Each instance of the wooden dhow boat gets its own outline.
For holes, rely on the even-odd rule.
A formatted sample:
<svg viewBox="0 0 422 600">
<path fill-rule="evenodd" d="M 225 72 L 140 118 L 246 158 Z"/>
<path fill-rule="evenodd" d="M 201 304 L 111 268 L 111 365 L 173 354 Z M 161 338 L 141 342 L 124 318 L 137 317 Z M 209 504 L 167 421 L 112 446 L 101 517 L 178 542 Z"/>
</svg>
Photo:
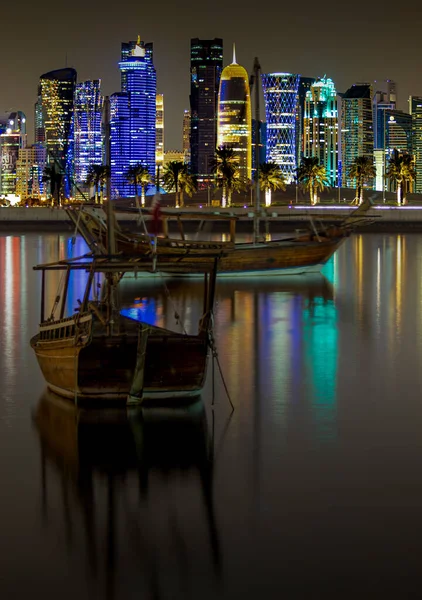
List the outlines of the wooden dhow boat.
<svg viewBox="0 0 422 600">
<path fill-rule="evenodd" d="M 178 274 L 177 263 L 182 259 L 189 258 L 193 265 L 197 262 L 201 264 L 206 260 L 211 264 L 217 251 L 222 254 L 218 264 L 218 275 L 233 277 L 246 276 L 293 275 L 320 271 L 323 266 L 331 257 L 353 230 L 352 221 L 339 226 L 327 226 L 320 230 L 314 229 L 296 236 L 274 241 L 259 241 L 248 243 L 239 243 L 235 242 L 237 217 L 199 213 L 182 214 L 177 219 L 181 235 L 180 239 L 169 237 L 167 221 L 175 216 L 174 212 L 162 212 L 162 218 L 164 223 L 163 236 L 156 236 L 146 232 L 138 234 L 115 225 L 116 251 L 133 257 L 156 256 L 158 266 L 162 257 L 167 261 L 166 272 L 174 275 Z M 100 207 L 82 205 L 68 209 L 68 213 L 76 228 L 91 249 L 100 254 L 105 252 L 108 226 L 108 221 L 104 210 Z M 226 242 L 187 240 L 183 230 L 182 219 L 199 220 L 215 219 L 227 221 L 230 227 L 230 239 Z"/>
<path fill-rule="evenodd" d="M 191 335 L 156 326 L 151 320 L 134 321 L 121 315 L 117 300 L 117 288 L 124 273 L 129 271 L 138 273 L 154 269 L 150 260 L 108 256 L 96 257 L 90 254 L 80 258 L 36 266 L 42 275 L 41 319 L 38 332 L 30 341 L 49 389 L 61 396 L 74 400 L 77 404 L 83 401 L 118 401 L 129 404 L 141 403 L 146 400 L 194 397 L 199 395 L 204 385 L 207 367 L 218 257 L 214 257 L 211 268 L 208 260 L 200 266 L 204 275 L 204 299 L 203 312 L 196 335 Z M 87 272 L 87 280 L 83 298 L 74 314 L 66 316 L 68 291 L 71 275 L 78 270 Z M 61 271 L 65 274 L 62 297 L 57 296 L 50 316 L 45 317 L 46 274 L 52 271 Z M 100 300 L 93 300 L 94 277 L 99 275 L 103 277 L 103 294 Z M 186 260 L 178 263 L 178 271 L 187 273 L 198 268 L 198 263 L 192 264 Z"/>
</svg>

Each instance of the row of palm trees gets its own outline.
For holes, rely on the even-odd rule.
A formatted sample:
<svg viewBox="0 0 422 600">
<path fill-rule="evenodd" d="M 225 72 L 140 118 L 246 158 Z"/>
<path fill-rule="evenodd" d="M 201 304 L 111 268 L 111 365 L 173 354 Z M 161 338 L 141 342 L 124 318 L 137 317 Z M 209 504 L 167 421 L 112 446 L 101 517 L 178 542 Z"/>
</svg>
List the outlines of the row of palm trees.
<svg viewBox="0 0 422 600">
<path fill-rule="evenodd" d="M 221 146 L 216 149 L 214 158 L 211 162 L 211 170 L 215 175 L 216 185 L 222 189 L 222 207 L 230 206 L 233 192 L 240 192 L 252 184 L 241 180 L 238 155 L 231 147 Z M 166 192 L 175 192 L 176 206 L 184 207 L 184 195 L 192 196 L 197 188 L 196 181 L 185 163 L 178 161 L 172 161 L 165 165 L 162 180 Z M 400 205 L 406 202 L 406 195 L 410 184 L 415 178 L 415 167 L 413 157 L 394 150 L 388 164 L 385 177 L 396 184 L 397 192 L 397 203 Z M 304 157 L 296 172 L 296 181 L 304 187 L 309 193 L 311 205 L 318 203 L 318 194 L 329 186 L 325 167 L 321 165 L 316 157 Z M 259 185 L 261 190 L 265 192 L 265 204 L 270 207 L 272 191 L 286 190 L 286 179 L 279 165 L 273 162 L 261 163 L 259 169 Z M 363 201 L 364 184 L 376 176 L 375 166 L 368 156 L 360 156 L 355 158 L 348 171 L 348 176 L 356 181 L 356 196 L 354 202 L 360 205 Z M 139 163 L 128 168 L 125 174 L 127 181 L 135 187 L 136 207 L 145 206 L 146 188 L 155 181 L 144 164 Z M 105 183 L 109 174 L 109 167 L 99 164 L 90 166 L 85 184 L 93 186 L 95 191 L 95 203 L 102 202 Z M 43 181 L 49 182 L 52 199 L 59 201 L 63 177 L 53 165 L 49 165 L 44 172 Z M 141 203 L 139 203 L 139 188 L 141 192 Z"/>
</svg>

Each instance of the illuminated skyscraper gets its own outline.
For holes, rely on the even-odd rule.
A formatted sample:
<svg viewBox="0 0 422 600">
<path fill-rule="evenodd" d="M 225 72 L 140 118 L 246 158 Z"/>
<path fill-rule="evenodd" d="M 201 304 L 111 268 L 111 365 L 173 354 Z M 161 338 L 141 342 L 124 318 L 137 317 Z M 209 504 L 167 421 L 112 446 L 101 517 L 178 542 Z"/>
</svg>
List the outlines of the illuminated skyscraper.
<svg viewBox="0 0 422 600">
<path fill-rule="evenodd" d="M 73 165 L 73 131 L 74 97 L 77 74 L 73 68 L 66 68 L 49 72 L 40 77 L 39 91 L 38 95 L 39 99 L 36 108 L 36 142 L 41 142 L 46 149 L 48 162 L 56 161 L 67 174 L 72 175 Z"/>
<path fill-rule="evenodd" d="M 84 186 L 86 181 L 89 169 L 91 165 L 95 165 L 103 164 L 102 123 L 103 97 L 101 94 L 101 84 L 100 80 L 93 80 L 77 84 L 75 92 L 74 113 L 74 165 L 75 181 L 78 186 Z"/>
<path fill-rule="evenodd" d="M 24 148 L 20 148 L 18 154 L 18 159 L 16 165 L 16 194 L 20 196 L 22 200 L 32 197 L 39 196 L 38 177 L 36 147 L 34 146 Z"/>
<path fill-rule="evenodd" d="M 20 149 L 26 147 L 26 118 L 23 112 L 19 111 L 10 114 L 7 121 L 5 132 L 0 135 L 0 153 L 1 157 L 0 178 L 0 194 L 15 194 L 16 190 L 17 165 Z"/>
<path fill-rule="evenodd" d="M 218 121 L 217 146 L 228 146 L 234 150 L 239 161 L 239 173 L 242 181 L 252 180 L 252 161 L 251 144 L 252 140 L 251 123 L 251 104 L 248 74 L 244 68 L 237 64 L 234 51 L 232 64 L 224 68 L 221 75 L 218 102 Z"/>
<path fill-rule="evenodd" d="M 373 125 L 372 102 L 372 89 L 370 84 L 355 84 L 344 93 L 342 99 L 342 171 L 343 186 L 348 187 L 355 187 L 355 181 L 348 174 L 350 168 L 355 158 L 365 156 L 369 158 L 371 162 L 374 160 L 374 146 Z M 368 182 L 368 187 L 372 187 L 372 183 Z"/>
<path fill-rule="evenodd" d="M 134 48 L 119 64 L 120 71 L 124 76 L 124 88 L 122 92 L 114 94 L 110 97 L 111 162 L 111 183 L 113 196 L 131 197 L 135 195 L 134 185 L 130 184 L 126 178 L 126 173 L 129 167 L 139 164 L 145 165 L 153 177 L 155 173 L 156 131 L 156 73 L 152 60 L 152 44 L 145 44 L 138 38 Z"/>
<path fill-rule="evenodd" d="M 304 138 L 304 157 L 317 157 L 320 164 L 325 166 L 328 180 L 331 186 L 336 186 L 338 182 L 338 123 L 337 94 L 333 81 L 325 77 L 312 84 L 305 97 L 303 128 Z"/>
<path fill-rule="evenodd" d="M 267 147 L 266 158 L 267 162 L 274 162 L 279 165 L 288 183 L 294 181 L 297 164 L 296 139 L 296 117 L 300 76 L 296 74 L 282 73 L 262 74 L 262 80 L 264 93 L 267 130 Z"/>
<path fill-rule="evenodd" d="M 183 121 L 182 144 L 183 151 L 184 155 L 184 161 L 186 164 L 190 164 L 190 138 L 191 118 L 191 114 L 189 109 L 184 111 Z"/>
<path fill-rule="evenodd" d="M 259 164 L 266 163 L 266 123 L 262 121 L 258 121 L 258 135 L 259 157 Z M 252 119 L 252 178 L 253 180 L 255 177 L 255 171 L 256 167 L 255 160 L 255 154 L 256 132 L 256 123 L 255 119 Z"/>
<path fill-rule="evenodd" d="M 415 158 L 415 168 L 416 172 L 415 187 L 414 191 L 417 193 L 422 193 L 422 97 L 418 96 L 409 96 L 409 109 L 412 120 L 412 151 Z"/>
<path fill-rule="evenodd" d="M 214 156 L 217 140 L 217 110 L 219 85 L 223 64 L 223 40 L 218 38 L 211 40 L 201 40 L 197 38 L 191 40 L 191 61 L 190 65 L 191 85 L 190 101 L 191 113 L 191 130 L 190 135 L 191 157 L 191 172 L 198 177 L 199 182 L 206 180 L 211 172 L 211 162 Z"/>
<path fill-rule="evenodd" d="M 306 95 L 317 79 L 313 78 L 300 76 L 299 82 L 297 103 L 296 116 L 296 147 L 297 165 L 300 165 L 302 159 L 305 154 L 304 151 L 304 125 L 305 103 Z"/>
<path fill-rule="evenodd" d="M 121 60 L 122 62 L 128 59 L 133 53 L 137 45 L 141 44 L 145 52 L 146 57 L 153 63 L 153 43 L 145 43 L 140 41 L 139 35 L 137 41 L 122 42 L 121 47 Z M 127 91 L 127 82 L 126 71 L 122 70 L 121 73 L 121 91 L 123 92 Z"/>
<path fill-rule="evenodd" d="M 157 94 L 156 99 L 156 166 L 162 167 L 164 158 L 164 98 L 163 94 Z"/>
</svg>

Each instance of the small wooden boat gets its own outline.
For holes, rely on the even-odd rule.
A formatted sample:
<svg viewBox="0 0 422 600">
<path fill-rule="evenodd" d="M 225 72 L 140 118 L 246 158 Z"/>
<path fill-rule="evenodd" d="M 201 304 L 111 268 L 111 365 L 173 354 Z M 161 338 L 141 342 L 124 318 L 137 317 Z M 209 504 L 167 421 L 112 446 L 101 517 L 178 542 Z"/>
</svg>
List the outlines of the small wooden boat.
<svg viewBox="0 0 422 600">
<path fill-rule="evenodd" d="M 121 316 L 116 297 L 116 289 L 124 273 L 128 271 L 139 272 L 153 269 L 151 261 L 139 260 L 135 262 L 114 257 L 96 257 L 89 255 L 84 258 L 33 267 L 42 273 L 41 319 L 38 333 L 30 341 L 49 389 L 78 403 L 82 401 L 118 401 L 130 404 L 140 403 L 146 400 L 198 396 L 202 390 L 206 375 L 215 287 L 217 258 L 210 271 L 208 262 L 201 267 L 204 273 L 204 308 L 197 335 L 190 335 L 157 326 L 146 321 L 137 322 Z M 70 277 L 75 270 L 85 270 L 88 274 L 84 297 L 77 311 L 70 316 L 65 317 L 67 295 Z M 62 298 L 56 297 L 55 312 L 45 319 L 45 306 L 46 272 L 60 270 L 66 272 Z M 91 299 L 95 274 L 104 274 L 104 292 L 103 299 L 95 301 Z M 193 267 L 187 260 L 179 262 L 178 268 L 182 273 L 198 269 L 197 262 Z"/>
<path fill-rule="evenodd" d="M 236 216 L 218 217 L 230 222 L 230 241 L 224 242 L 186 240 L 184 234 L 180 218 L 178 221 L 182 239 L 168 238 L 168 226 L 164 226 L 164 237 L 157 237 L 144 233 L 136 233 L 115 227 L 116 250 L 124 255 L 139 256 L 155 256 L 159 266 L 161 257 L 165 255 L 167 263 L 166 272 L 174 275 L 178 270 L 171 267 L 183 258 L 189 258 L 193 265 L 197 261 L 203 263 L 205 257 L 209 255 L 208 260 L 211 264 L 216 252 L 221 252 L 218 268 L 219 276 L 237 277 L 241 276 L 286 275 L 294 275 L 310 272 L 318 272 L 331 257 L 350 233 L 351 227 L 327 227 L 321 231 L 310 231 L 295 237 L 269 242 L 235 243 L 235 234 Z M 97 207 L 82 207 L 67 211 L 75 226 L 91 249 L 101 254 L 106 251 L 107 229 L 107 222 L 104 211 Z M 174 213 L 164 214 L 164 223 L 170 217 L 174 218 Z M 183 218 L 195 218 L 193 214 L 183 216 Z M 199 218 L 204 218 L 203 212 Z"/>
</svg>

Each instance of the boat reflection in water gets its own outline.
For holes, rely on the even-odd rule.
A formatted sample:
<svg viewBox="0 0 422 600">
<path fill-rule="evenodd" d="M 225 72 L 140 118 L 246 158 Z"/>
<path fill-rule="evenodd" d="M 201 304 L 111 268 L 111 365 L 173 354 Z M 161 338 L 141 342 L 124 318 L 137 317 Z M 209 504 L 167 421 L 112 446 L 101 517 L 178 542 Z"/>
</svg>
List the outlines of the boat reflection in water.
<svg viewBox="0 0 422 600">
<path fill-rule="evenodd" d="M 217 586 L 220 579 L 220 548 L 213 508 L 213 443 L 209 433 L 205 409 L 201 400 L 180 407 L 143 408 L 95 410 L 82 410 L 51 392 L 45 392 L 35 411 L 34 420 L 40 439 L 42 470 L 42 504 L 46 523 L 59 522 L 61 531 L 50 532 L 57 538 L 64 530 L 69 555 L 74 553 L 89 566 L 89 574 L 96 587 L 96 597 L 116 598 L 135 585 L 139 597 L 161 597 L 168 587 L 181 597 L 200 571 L 211 570 L 210 578 Z"/>
</svg>

